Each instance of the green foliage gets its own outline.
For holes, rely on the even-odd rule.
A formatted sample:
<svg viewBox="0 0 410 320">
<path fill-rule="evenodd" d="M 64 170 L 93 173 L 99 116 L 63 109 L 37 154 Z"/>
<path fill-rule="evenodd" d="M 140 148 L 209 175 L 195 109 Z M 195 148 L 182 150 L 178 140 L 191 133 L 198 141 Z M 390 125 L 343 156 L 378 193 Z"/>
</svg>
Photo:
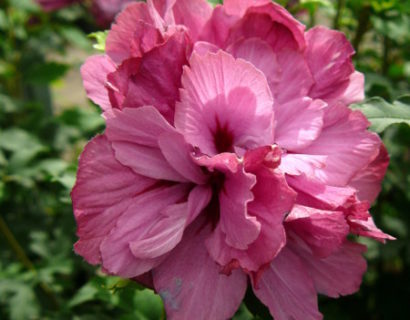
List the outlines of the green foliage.
<svg viewBox="0 0 410 320">
<path fill-rule="evenodd" d="M 381 133 L 390 125 L 394 124 L 403 123 L 410 125 L 410 96 L 407 95 L 400 98 L 392 103 L 387 102 L 381 98 L 376 97 L 370 99 L 365 102 L 353 106 L 353 108 L 361 110 L 364 113 L 371 123 L 370 129 L 376 132 Z"/>
<path fill-rule="evenodd" d="M 95 40 L 94 49 L 104 51 L 107 32 L 96 30 L 83 6 L 78 5 L 47 15 L 31 0 L 7 0 L 0 4 L 0 319 L 10 320 L 31 319 L 74 319 L 78 320 L 131 319 L 154 320 L 165 319 L 163 307 L 159 297 L 151 290 L 143 288 L 134 282 L 104 275 L 98 267 L 91 267 L 73 252 L 76 228 L 69 194 L 74 183 L 78 157 L 87 140 L 104 129 L 104 123 L 97 108 L 93 105 L 58 108 L 51 98 L 50 87 L 66 81 L 65 76 L 78 67 L 66 52 L 67 46 L 88 55 L 93 45 L 88 35 Z M 409 24 L 410 4 L 409 0 L 348 0 L 340 1 L 310 0 L 296 1 L 278 0 L 309 26 L 319 23 L 335 26 L 345 32 L 356 48 L 355 65 L 366 77 L 366 92 L 368 97 L 379 96 L 356 105 L 372 122 L 371 129 L 380 133 L 389 153 L 391 160 L 381 194 L 371 210 L 378 225 L 398 239 L 385 245 L 366 240 L 369 267 L 359 294 L 334 300 L 320 297 L 320 305 L 326 319 L 410 319 L 410 312 L 404 308 L 410 295 L 410 208 L 409 171 L 410 119 L 409 94 L 410 66 L 410 47 Z M 270 319 L 267 309 L 248 291 L 243 303 L 233 320 Z M 222 1 L 209 1 L 216 5 Z"/>
</svg>

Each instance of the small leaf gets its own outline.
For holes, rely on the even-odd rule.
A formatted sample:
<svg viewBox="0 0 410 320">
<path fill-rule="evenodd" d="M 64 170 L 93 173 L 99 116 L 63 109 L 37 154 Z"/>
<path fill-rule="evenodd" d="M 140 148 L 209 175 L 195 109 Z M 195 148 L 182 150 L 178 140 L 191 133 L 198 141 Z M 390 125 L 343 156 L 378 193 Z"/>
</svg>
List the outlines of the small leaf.
<svg viewBox="0 0 410 320">
<path fill-rule="evenodd" d="M 403 96 L 394 102 L 390 103 L 378 97 L 372 98 L 360 104 L 352 105 L 352 108 L 362 111 L 364 113 L 371 123 L 370 129 L 378 133 L 382 132 L 390 125 L 398 123 L 405 123 L 410 125 L 410 95 L 406 96 Z"/>
<path fill-rule="evenodd" d="M 96 42 L 93 46 L 94 49 L 104 52 L 105 51 L 105 47 L 106 39 L 108 34 L 108 30 L 104 31 L 101 31 L 92 33 L 88 35 L 88 37 L 94 39 Z"/>
</svg>

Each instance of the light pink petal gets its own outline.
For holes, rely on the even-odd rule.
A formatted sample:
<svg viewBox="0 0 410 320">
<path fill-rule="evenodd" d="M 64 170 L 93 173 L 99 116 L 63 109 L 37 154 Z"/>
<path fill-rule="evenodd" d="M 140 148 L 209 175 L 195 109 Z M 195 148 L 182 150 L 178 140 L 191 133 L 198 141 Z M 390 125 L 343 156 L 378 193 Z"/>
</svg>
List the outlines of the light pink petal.
<svg viewBox="0 0 410 320">
<path fill-rule="evenodd" d="M 196 41 L 204 26 L 211 17 L 212 13 L 212 6 L 205 0 L 177 0 L 173 6 L 172 9 L 176 23 L 187 27 L 192 40 Z"/>
<path fill-rule="evenodd" d="M 108 95 L 108 91 L 106 87 L 106 83 L 108 74 L 115 71 L 115 65 L 108 56 L 104 55 L 94 55 L 87 59 L 85 63 L 81 66 L 81 73 L 83 81 L 83 84 L 89 98 L 95 103 L 100 106 L 103 110 L 107 110 L 111 109 L 111 104 Z"/>
<path fill-rule="evenodd" d="M 342 96 L 349 84 L 351 74 L 355 71 L 352 63 L 351 58 L 354 53 L 354 49 L 346 38 L 344 34 L 338 31 L 328 29 L 321 26 L 310 29 L 306 34 L 307 47 L 306 50 L 306 58 L 314 78 L 315 82 L 309 95 L 313 98 L 325 99 L 334 99 Z"/>
<path fill-rule="evenodd" d="M 281 69 L 281 78 L 279 83 L 275 87 L 271 87 L 275 99 L 275 103 L 280 105 L 300 97 L 308 96 L 308 94 L 314 82 L 313 78 L 302 52 L 291 50 L 283 50 L 277 53 L 277 62 Z"/>
<path fill-rule="evenodd" d="M 350 228 L 346 221 L 344 213 L 341 211 L 326 211 L 308 207 L 297 205 L 296 204 L 286 219 L 286 227 L 288 232 L 291 231 L 295 233 L 308 244 L 314 255 L 321 258 L 326 257 L 338 250 L 345 240 L 349 232 Z"/>
<path fill-rule="evenodd" d="M 170 251 L 179 243 L 182 238 L 183 233 L 187 225 L 201 213 L 208 203 L 210 199 L 210 194 L 209 189 L 197 186 L 189 194 L 187 202 L 170 205 L 160 212 L 162 216 L 158 222 L 148 231 L 144 237 L 130 242 L 130 249 L 135 257 L 142 259 L 149 259 L 158 257 Z"/>
<path fill-rule="evenodd" d="M 283 49 L 288 48 L 294 50 L 305 48 L 304 29 L 306 27 L 291 16 L 289 12 L 279 5 L 275 3 L 269 3 L 263 6 L 258 6 L 249 8 L 243 18 L 231 29 L 227 44 L 231 44 L 243 38 L 259 38 L 265 41 L 277 52 Z"/>
<path fill-rule="evenodd" d="M 238 21 L 240 17 L 228 14 L 225 10 L 224 6 L 218 5 L 214 9 L 211 17 L 208 21 L 204 26 L 202 31 L 199 37 L 199 40 L 209 42 L 215 45 L 220 48 L 226 48 L 226 42 L 230 32 L 230 30 L 234 24 Z"/>
<path fill-rule="evenodd" d="M 121 110 L 114 109 L 107 112 L 104 115 L 107 124 L 106 135 L 112 141 L 121 141 L 139 144 L 152 147 L 158 147 L 158 137 L 165 133 L 170 134 L 175 132 L 175 130 L 153 106 L 143 106 L 139 108 L 126 108 L 120 111 Z"/>
<path fill-rule="evenodd" d="M 176 236 L 167 240 L 171 242 L 167 247 L 166 239 L 160 238 L 153 242 L 150 246 L 160 246 L 157 250 L 152 249 L 141 257 L 135 256 L 132 251 L 132 243 L 153 237 L 150 231 L 157 226 L 161 226 L 164 230 L 154 229 L 157 234 L 167 233 L 169 227 L 172 229 L 168 234 L 178 233 L 178 228 L 183 230 L 185 224 L 180 222 L 189 215 L 186 208 L 176 208 L 182 210 L 173 210 L 174 217 L 167 218 L 163 213 L 168 207 L 186 199 L 189 189 L 188 185 L 179 184 L 172 186 L 160 185 L 159 187 L 141 194 L 134 199 L 129 207 L 117 221 L 115 226 L 109 235 L 102 242 L 100 248 L 102 260 L 102 265 L 107 272 L 124 277 L 131 278 L 142 274 L 150 270 L 164 259 L 164 256 L 158 254 L 172 248 L 177 242 Z M 162 219 L 172 220 L 172 224 L 164 224 Z M 136 252 L 141 253 L 136 248 Z"/>
<path fill-rule="evenodd" d="M 348 105 L 362 101 L 365 97 L 364 88 L 364 81 L 365 83 L 364 74 L 356 71 L 350 75 L 349 79 L 349 83 L 344 92 L 340 94 L 337 98 L 331 100 L 331 104 L 339 102 L 345 105 Z"/>
<path fill-rule="evenodd" d="M 160 180 L 167 180 L 183 182 L 189 181 L 175 170 L 168 162 L 162 153 L 157 142 L 161 134 L 166 133 L 171 133 L 175 131 L 158 112 L 154 107 L 147 106 L 136 109 L 127 108 L 121 111 L 115 110 L 109 112 L 105 114 L 107 121 L 107 135 L 112 144 L 116 157 L 122 164 L 131 168 L 138 174 Z"/>
<path fill-rule="evenodd" d="M 275 320 L 311 320 L 322 319 L 322 316 L 318 309 L 316 291 L 312 280 L 306 270 L 305 266 L 296 254 L 286 248 L 280 253 L 263 273 L 257 283 L 253 283 L 253 290 L 255 294 L 269 309 Z"/>
<path fill-rule="evenodd" d="M 366 262 L 362 255 L 366 250 L 365 246 L 359 244 L 346 241 L 339 251 L 326 258 L 321 259 L 311 254 L 308 249 L 292 244 L 291 248 L 302 260 L 305 269 L 309 274 L 313 280 L 316 290 L 320 293 L 335 298 L 340 296 L 352 294 L 359 290 L 363 275 L 366 270 Z"/>
<path fill-rule="evenodd" d="M 279 106 L 274 109 L 275 113 L 275 142 L 281 147 L 291 151 L 296 151 L 309 146 L 313 141 L 317 139 L 321 132 L 323 125 L 323 109 L 326 105 L 323 101 L 319 100 L 312 101 L 310 98 L 301 98 Z"/>
<path fill-rule="evenodd" d="M 355 189 L 348 187 L 335 187 L 327 185 L 306 177 L 304 174 L 299 176 L 287 176 L 287 181 L 292 188 L 298 191 L 298 203 L 306 206 L 324 208 L 328 209 L 330 208 L 334 209 L 344 205 L 348 199 L 355 194 Z M 325 205 L 321 205 L 322 202 Z"/>
<path fill-rule="evenodd" d="M 105 136 L 99 136 L 90 141 L 85 148 L 80 158 L 76 184 L 71 194 L 73 202 L 74 213 L 78 227 L 77 232 L 79 240 L 75 245 L 75 251 L 86 259 L 90 264 L 96 264 L 100 262 L 99 246 L 101 242 L 110 232 L 115 225 L 116 221 L 129 206 L 133 197 L 153 185 L 156 181 L 138 175 L 128 168 L 123 166 L 115 159 L 113 150 Z"/>
<path fill-rule="evenodd" d="M 283 154 L 281 159 L 281 163 L 279 167 L 284 173 L 292 175 L 299 175 L 304 174 L 310 178 L 314 178 L 316 169 L 323 169 L 326 165 L 327 156 L 298 154 L 291 153 L 287 154 Z"/>
<path fill-rule="evenodd" d="M 271 47 L 266 42 L 261 39 L 257 38 L 249 38 L 245 39 L 241 39 L 234 43 L 229 46 L 226 51 L 232 54 L 236 58 L 240 58 L 245 60 L 251 63 L 258 69 L 264 73 L 271 89 L 273 94 L 273 89 L 277 87 L 281 79 L 281 68 L 277 60 L 276 55 Z"/>
<path fill-rule="evenodd" d="M 233 151 L 234 146 L 247 147 L 270 144 L 272 127 L 272 97 L 266 79 L 263 74 L 250 64 L 240 59 L 236 60 L 230 55 L 220 50 L 217 54 L 208 53 L 204 56 L 193 54 L 190 61 L 190 68 L 186 67 L 182 77 L 181 102 L 177 104 L 175 118 L 175 125 L 179 131 L 183 133 L 186 140 L 194 146 L 199 148 L 204 154 L 213 155 L 223 152 L 229 152 Z"/>
<path fill-rule="evenodd" d="M 186 143 L 183 136 L 180 133 L 175 132 L 171 133 L 165 133 L 161 135 L 158 139 L 158 143 L 162 153 L 167 160 L 170 165 L 179 173 L 187 179 L 198 184 L 203 184 L 207 182 L 207 178 L 201 169 L 194 161 L 192 157 L 193 150 L 191 146 Z"/>
<path fill-rule="evenodd" d="M 141 58 L 136 58 L 125 61 L 116 72 L 109 75 L 108 78 L 109 91 L 112 104 L 119 108 L 123 108 L 127 107 L 134 108 L 146 105 L 151 105 L 155 107 L 172 123 L 175 103 L 179 98 L 179 89 L 181 86 L 182 65 L 186 64 L 187 44 L 187 40 L 186 35 L 182 32 L 175 32 L 166 42 L 147 53 Z"/>
<path fill-rule="evenodd" d="M 342 105 L 338 105 L 325 109 L 325 120 L 321 135 L 311 144 L 305 149 L 298 151 L 302 154 L 320 155 L 327 156 L 326 168 L 316 170 L 316 177 L 321 181 L 334 186 L 346 186 L 354 176 L 360 171 L 366 168 L 369 164 L 377 155 L 380 144 L 380 138 L 375 134 L 366 130 L 369 124 L 363 113 L 356 111 L 351 111 Z"/>
<path fill-rule="evenodd" d="M 357 195 L 360 201 L 366 200 L 370 203 L 374 202 L 381 189 L 381 182 L 387 170 L 389 162 L 389 156 L 386 149 L 383 144 L 381 144 L 379 152 L 377 156 L 365 169 L 360 171 L 356 174 L 352 180 L 349 185 L 356 189 L 358 191 Z"/>
<path fill-rule="evenodd" d="M 156 44 L 162 42 L 162 38 L 161 34 L 154 25 L 154 21 L 147 7 L 146 3 L 138 2 L 127 6 L 117 17 L 115 22 L 112 26 L 106 41 L 106 51 L 109 57 L 119 65 L 124 60 L 131 57 L 140 57 L 143 53 L 148 51 L 153 48 Z"/>
<path fill-rule="evenodd" d="M 162 264 L 154 269 L 153 275 L 155 288 L 164 301 L 168 319 L 189 320 L 195 319 L 202 320 L 210 319 L 217 320 L 224 320 L 232 317 L 243 299 L 247 285 L 246 275 L 241 270 L 236 270 L 229 276 L 220 273 L 218 265 L 210 258 L 204 245 L 204 241 L 211 231 L 208 227 L 201 227 L 203 221 L 199 221 L 187 230 L 182 241 Z"/>
<path fill-rule="evenodd" d="M 214 53 L 218 53 L 216 52 L 220 49 L 215 45 L 214 44 L 204 41 L 196 41 L 193 48 L 193 52 L 194 52 L 199 55 L 202 56 L 206 55 L 209 52 Z"/>
<path fill-rule="evenodd" d="M 224 7 L 226 11 L 229 15 L 243 16 L 247 9 L 253 6 L 259 6 L 264 5 L 271 2 L 270 0 L 225 0 L 224 3 Z"/>
</svg>

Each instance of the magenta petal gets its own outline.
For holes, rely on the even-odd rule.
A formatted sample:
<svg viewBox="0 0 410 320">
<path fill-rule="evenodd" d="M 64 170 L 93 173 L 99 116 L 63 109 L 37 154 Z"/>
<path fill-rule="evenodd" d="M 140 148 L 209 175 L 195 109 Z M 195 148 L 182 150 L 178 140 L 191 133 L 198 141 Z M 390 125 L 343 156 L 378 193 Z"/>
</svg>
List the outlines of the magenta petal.
<svg viewBox="0 0 410 320">
<path fill-rule="evenodd" d="M 314 178 L 316 169 L 323 169 L 326 165 L 327 156 L 314 155 L 310 155 L 291 153 L 283 154 L 281 159 L 281 163 L 279 167 L 284 173 L 292 175 L 299 175 L 304 174 L 310 178 Z"/>
<path fill-rule="evenodd" d="M 204 184 L 207 180 L 207 178 L 201 169 L 194 161 L 192 156 L 193 150 L 191 146 L 186 143 L 183 136 L 180 133 L 175 132 L 171 133 L 165 133 L 158 137 L 158 144 L 160 148 L 162 153 L 167 160 L 170 165 L 179 173 L 187 179 L 198 184 Z"/>
<path fill-rule="evenodd" d="M 351 58 L 354 53 L 353 48 L 343 33 L 319 26 L 311 29 L 306 33 L 307 48 L 306 49 L 306 58 L 314 78 L 315 82 L 309 95 L 313 98 L 317 98 L 326 100 L 336 98 L 342 95 L 349 85 L 350 77 L 354 71 L 354 67 L 352 63 Z"/>
<path fill-rule="evenodd" d="M 326 211 L 313 208 L 295 205 L 286 219 L 286 224 L 287 230 L 295 233 L 308 244 L 314 255 L 315 255 L 321 258 L 326 257 L 338 250 L 345 240 L 349 232 L 349 226 L 346 221 L 344 213 L 341 211 Z"/>
<path fill-rule="evenodd" d="M 363 275 L 366 270 L 366 262 L 361 253 L 366 252 L 366 247 L 356 243 L 346 242 L 337 252 L 326 258 L 321 259 L 314 256 L 306 249 L 293 245 L 291 247 L 294 252 L 302 259 L 304 267 L 312 278 L 316 289 L 320 293 L 335 298 L 341 295 L 347 295 L 352 294 L 359 290 Z"/>
<path fill-rule="evenodd" d="M 204 154 L 213 155 L 223 152 L 232 152 L 234 146 L 249 147 L 260 144 L 265 145 L 271 143 L 272 119 L 272 97 L 266 79 L 263 74 L 249 63 L 239 59 L 235 60 L 232 56 L 222 51 L 215 54 L 209 53 L 204 56 L 193 54 L 190 61 L 190 68 L 186 67 L 182 76 L 181 102 L 177 104 L 175 116 L 175 126 L 184 136 L 187 142 L 200 149 Z"/>
<path fill-rule="evenodd" d="M 85 63 L 81 66 L 81 73 L 83 81 L 83 84 L 89 98 L 95 103 L 100 106 L 102 110 L 107 110 L 111 109 L 110 101 L 108 95 L 108 91 L 106 87 L 106 83 L 108 74 L 115 71 L 115 65 L 108 56 L 102 55 L 94 55 L 87 59 Z"/>
<path fill-rule="evenodd" d="M 96 264 L 100 262 L 100 256 L 99 247 L 101 242 L 110 232 L 115 225 L 118 219 L 130 204 L 133 197 L 153 185 L 156 181 L 138 175 L 128 168 L 123 166 L 115 159 L 113 150 L 105 136 L 98 136 L 88 143 L 81 156 L 79 162 L 79 167 L 76 184 L 71 194 L 73 203 L 74 214 L 77 222 L 77 233 L 79 240 L 75 246 L 75 251 L 86 259 L 89 263 Z"/>
<path fill-rule="evenodd" d="M 264 5 L 271 2 L 270 0 L 225 0 L 223 5 L 227 13 L 230 15 L 242 16 L 246 11 L 249 8 L 253 6 L 259 6 Z"/>
<path fill-rule="evenodd" d="M 291 151 L 296 151 L 309 146 L 313 141 L 317 139 L 321 132 L 323 125 L 323 109 L 326 105 L 322 100 L 312 100 L 308 98 L 302 98 L 297 100 L 293 100 L 283 105 L 278 106 L 274 108 L 275 114 L 275 142 L 284 149 Z"/>
<path fill-rule="evenodd" d="M 102 260 L 102 265 L 107 272 L 124 277 L 131 278 L 142 274 L 148 271 L 161 262 L 164 256 L 160 254 L 173 247 L 177 242 L 178 228 L 184 230 L 184 225 L 180 219 L 184 219 L 188 214 L 186 210 L 171 210 L 170 218 L 176 226 L 168 224 L 164 224 L 162 220 L 168 217 L 162 213 L 168 210 L 167 208 L 185 199 L 190 188 L 186 185 L 180 184 L 169 187 L 163 186 L 141 194 L 133 199 L 132 203 L 117 221 L 115 227 L 101 244 L 100 248 Z M 156 234 L 162 235 L 166 233 L 174 235 L 171 239 L 161 238 L 152 242 L 150 250 L 140 257 L 134 255 L 132 250 L 133 246 L 132 244 L 154 236 L 150 232 L 154 227 Z M 165 230 L 158 230 L 158 226 L 162 227 Z M 151 247 L 156 245 L 159 247 L 156 249 Z M 137 246 L 135 252 L 140 253 Z M 168 233 L 168 228 L 172 229 Z"/>
<path fill-rule="evenodd" d="M 284 248 L 263 273 L 260 278 L 257 284 L 253 283 L 253 289 L 255 294 L 269 309 L 275 320 L 287 320 L 291 319 L 296 320 L 315 320 L 323 318 L 318 309 L 316 291 L 313 282 L 301 260 L 290 249 Z"/>
<path fill-rule="evenodd" d="M 236 270 L 229 276 L 220 273 L 218 265 L 210 258 L 203 242 L 210 232 L 209 228 L 200 228 L 203 221 L 198 221 L 187 230 L 182 241 L 172 252 L 170 256 L 153 270 L 154 285 L 156 290 L 163 299 L 169 320 L 189 320 L 195 319 L 202 320 L 210 319 L 217 320 L 224 320 L 232 317 L 243 299 L 247 285 L 246 275 L 241 270 Z"/>
</svg>

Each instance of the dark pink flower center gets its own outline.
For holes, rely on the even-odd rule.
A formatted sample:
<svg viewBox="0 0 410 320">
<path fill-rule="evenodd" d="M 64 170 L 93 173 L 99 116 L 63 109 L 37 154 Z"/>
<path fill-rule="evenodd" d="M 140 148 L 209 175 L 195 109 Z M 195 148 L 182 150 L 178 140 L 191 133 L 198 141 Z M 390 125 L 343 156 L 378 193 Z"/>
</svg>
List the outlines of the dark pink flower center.
<svg viewBox="0 0 410 320">
<path fill-rule="evenodd" d="M 229 130 L 227 122 L 223 125 L 221 125 L 221 124 L 218 117 L 216 115 L 215 119 L 216 123 L 216 128 L 214 132 L 213 133 L 214 142 L 216 149 L 218 153 L 229 152 L 233 152 L 233 143 L 234 138 L 232 132 Z"/>
<path fill-rule="evenodd" d="M 220 217 L 220 213 L 219 192 L 223 192 L 225 179 L 225 175 L 219 171 L 215 171 L 210 173 L 209 185 L 211 186 L 212 192 L 212 198 L 207 206 L 203 211 L 206 217 L 207 223 L 211 224 L 213 230 L 215 229 L 219 221 Z"/>
</svg>

